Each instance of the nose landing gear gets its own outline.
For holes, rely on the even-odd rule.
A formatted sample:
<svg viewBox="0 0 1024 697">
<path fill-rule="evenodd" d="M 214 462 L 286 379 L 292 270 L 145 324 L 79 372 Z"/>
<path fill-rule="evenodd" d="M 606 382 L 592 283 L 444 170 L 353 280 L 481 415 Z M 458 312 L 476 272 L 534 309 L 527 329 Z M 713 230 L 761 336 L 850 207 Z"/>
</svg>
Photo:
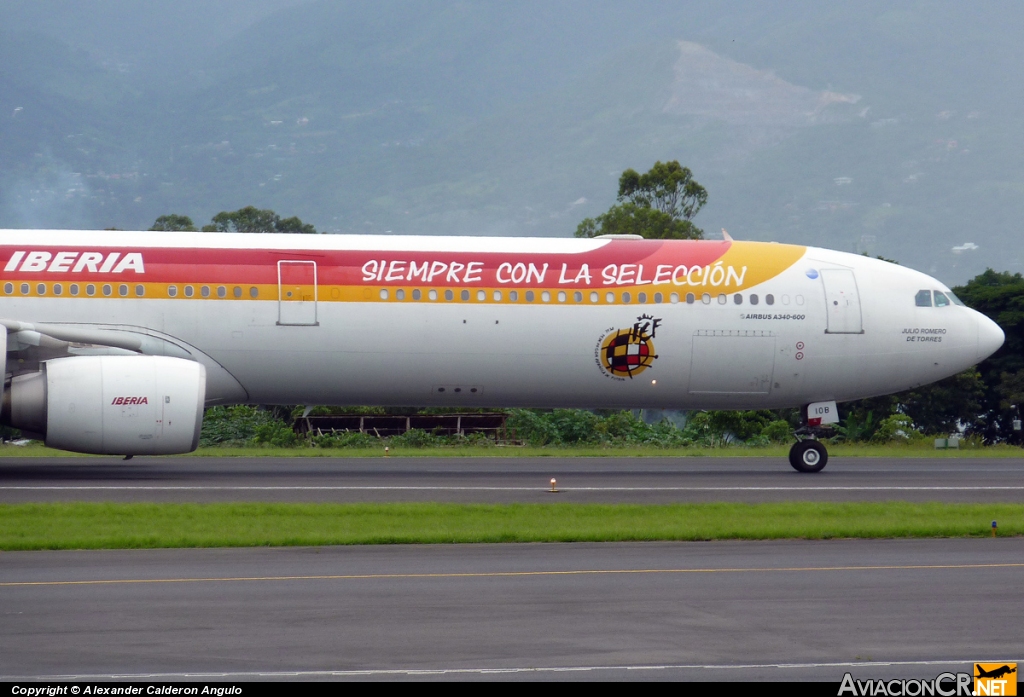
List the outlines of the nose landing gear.
<svg viewBox="0 0 1024 697">
<path fill-rule="evenodd" d="M 828 452 L 824 445 L 816 440 L 802 440 L 792 445 L 789 455 L 789 461 L 792 467 L 801 473 L 813 473 L 821 471 L 828 462 Z"/>
</svg>

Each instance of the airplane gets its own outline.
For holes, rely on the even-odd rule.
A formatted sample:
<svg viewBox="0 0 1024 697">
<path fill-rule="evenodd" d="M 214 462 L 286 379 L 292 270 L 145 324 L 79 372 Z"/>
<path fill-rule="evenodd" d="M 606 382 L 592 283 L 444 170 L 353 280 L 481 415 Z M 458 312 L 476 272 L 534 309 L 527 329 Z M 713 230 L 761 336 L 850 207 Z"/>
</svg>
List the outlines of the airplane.
<svg viewBox="0 0 1024 697">
<path fill-rule="evenodd" d="M 977 674 L 973 677 L 980 678 L 992 678 L 997 679 L 1016 672 L 1016 667 L 1011 668 L 1010 666 L 1005 664 L 990 671 L 983 670 L 980 665 L 976 664 L 976 670 Z"/>
<path fill-rule="evenodd" d="M 799 472 L 818 472 L 829 456 L 818 436 L 838 420 L 837 403 L 907 390 L 958 373 L 994 353 L 1005 338 L 996 323 L 968 308 L 941 282 L 914 270 L 873 258 L 800 245 L 726 240 L 649 240 L 622 234 L 587 239 L 33 230 L 0 230 L 0 297 L 6 372 L 0 420 L 57 449 L 127 456 L 191 452 L 198 446 L 204 406 L 242 403 L 470 407 L 656 408 L 736 410 L 799 407 L 804 418 L 788 460 Z"/>
</svg>

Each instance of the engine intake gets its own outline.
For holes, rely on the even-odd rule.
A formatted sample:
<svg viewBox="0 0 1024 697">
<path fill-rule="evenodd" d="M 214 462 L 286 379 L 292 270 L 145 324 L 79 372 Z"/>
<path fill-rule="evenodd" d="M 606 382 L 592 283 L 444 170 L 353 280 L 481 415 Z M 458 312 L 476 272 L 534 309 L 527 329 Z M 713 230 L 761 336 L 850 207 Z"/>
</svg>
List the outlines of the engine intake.
<svg viewBox="0 0 1024 697">
<path fill-rule="evenodd" d="M 48 446 L 71 451 L 96 454 L 137 455 L 175 454 L 194 451 L 198 445 L 202 422 L 207 373 L 201 364 L 184 359 L 160 356 L 81 356 L 45 361 L 40 371 L 16 376 L 4 392 L 0 422 L 43 436 Z"/>
</svg>

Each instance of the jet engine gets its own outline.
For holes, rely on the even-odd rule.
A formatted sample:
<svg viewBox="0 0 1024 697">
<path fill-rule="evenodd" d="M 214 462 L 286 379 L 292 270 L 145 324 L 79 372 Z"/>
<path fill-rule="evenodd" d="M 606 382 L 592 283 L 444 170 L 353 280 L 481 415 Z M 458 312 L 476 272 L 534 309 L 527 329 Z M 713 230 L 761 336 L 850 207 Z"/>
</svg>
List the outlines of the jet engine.
<svg viewBox="0 0 1024 697">
<path fill-rule="evenodd" d="M 206 387 L 206 370 L 201 364 L 184 359 L 161 356 L 82 356 L 53 359 L 41 363 L 39 371 L 14 376 L 4 391 L 0 421 L 44 438 L 47 446 L 70 451 L 98 454 L 135 455 L 177 454 L 194 451 L 199 443 Z"/>
</svg>

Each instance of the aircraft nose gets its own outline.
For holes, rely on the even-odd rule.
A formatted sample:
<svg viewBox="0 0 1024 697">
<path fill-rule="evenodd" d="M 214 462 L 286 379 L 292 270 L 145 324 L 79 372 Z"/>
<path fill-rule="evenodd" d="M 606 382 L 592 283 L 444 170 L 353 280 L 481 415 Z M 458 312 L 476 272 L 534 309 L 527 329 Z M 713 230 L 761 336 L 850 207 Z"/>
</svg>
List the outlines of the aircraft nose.
<svg viewBox="0 0 1024 697">
<path fill-rule="evenodd" d="M 977 359 L 981 361 L 993 354 L 1003 345 L 1005 339 L 1005 335 L 1002 329 L 993 321 L 986 316 L 980 313 L 976 313 L 977 331 Z"/>
</svg>

